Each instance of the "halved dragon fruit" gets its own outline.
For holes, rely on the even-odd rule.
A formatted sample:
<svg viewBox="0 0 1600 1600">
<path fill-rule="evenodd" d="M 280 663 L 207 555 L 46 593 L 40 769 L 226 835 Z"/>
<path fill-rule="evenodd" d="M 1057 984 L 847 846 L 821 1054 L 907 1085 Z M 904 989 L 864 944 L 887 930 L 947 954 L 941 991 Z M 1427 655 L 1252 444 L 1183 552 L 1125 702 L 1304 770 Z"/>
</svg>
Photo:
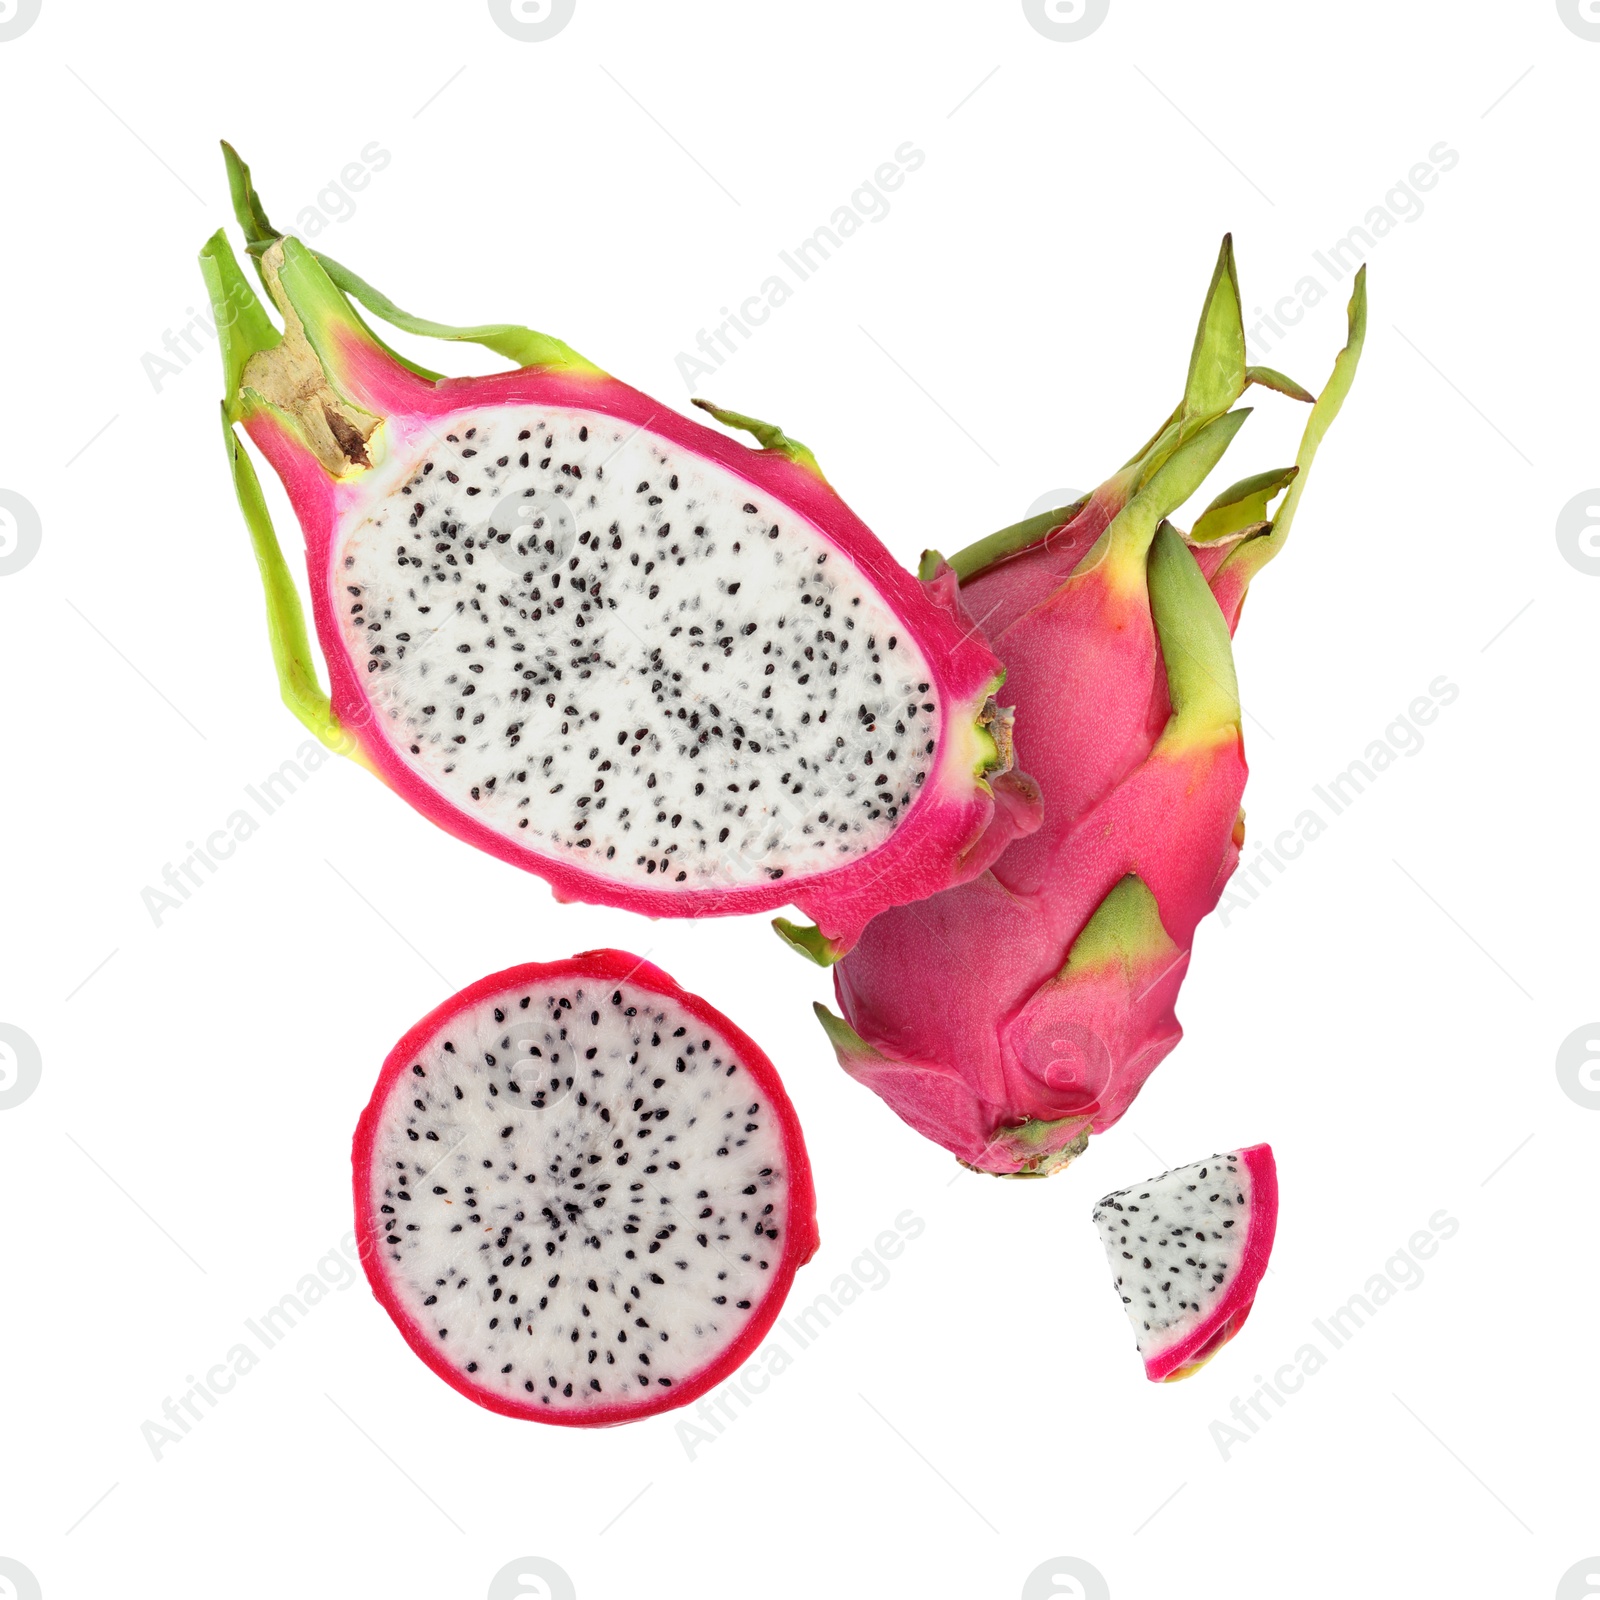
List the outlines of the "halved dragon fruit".
<svg viewBox="0 0 1600 1600">
<path fill-rule="evenodd" d="M 816 1007 L 842 1066 L 910 1123 L 976 1169 L 1007 1176 L 1056 1172 L 1123 1114 L 1149 1075 L 1182 1036 L 1173 1009 L 1198 923 L 1216 903 L 1243 844 L 1242 794 L 1247 772 L 1230 634 L 1249 579 L 1285 542 L 1318 445 L 1348 392 L 1365 335 L 1365 281 L 1359 277 L 1350 306 L 1349 340 L 1307 422 L 1296 466 L 1250 477 L 1217 497 L 1186 537 L 1165 520 L 1199 489 L 1249 413 L 1230 409 L 1251 383 L 1312 400 L 1280 373 L 1247 365 L 1231 244 L 1225 240 L 1194 344 L 1184 399 L 1145 447 L 1088 498 L 990 537 L 932 570 L 960 577 L 962 602 L 980 619 L 1008 670 L 1008 695 L 1017 702 L 1016 763 L 1039 786 L 1046 811 L 1042 825 L 1012 842 L 984 874 L 917 904 L 885 910 L 833 971 L 842 1018 Z M 1287 487 L 1275 516 L 1266 508 Z"/>
<path fill-rule="evenodd" d="M 796 1114 L 768 1057 L 725 1017 L 641 958 L 602 949 L 554 963 L 519 966 L 479 980 L 420 1020 L 390 1052 L 354 1138 L 356 1232 L 372 1289 L 415 1352 L 453 1387 L 490 1411 L 582 1427 L 626 1422 L 689 1403 L 732 1372 L 753 1352 L 781 1309 L 795 1272 L 818 1247 L 812 1175 Z"/>
<path fill-rule="evenodd" d="M 1103 1197 L 1093 1213 L 1149 1379 L 1174 1382 L 1196 1372 L 1245 1325 L 1274 1242 L 1278 1203 L 1276 1168 L 1269 1144 L 1261 1144 L 1214 1156 Z"/>
<path fill-rule="evenodd" d="M 235 484 L 265 583 L 273 647 L 284 701 L 321 740 L 359 759 L 423 814 L 462 839 L 549 880 L 559 897 L 623 906 L 652 916 L 727 914 L 799 905 L 819 926 L 807 936 L 845 949 L 874 912 L 973 877 L 1038 812 L 1027 785 L 989 786 L 1008 769 L 1010 715 L 993 700 L 1004 674 L 946 585 L 924 584 L 901 568 L 824 479 L 811 452 L 771 425 L 697 401 L 718 421 L 754 434 L 759 450 L 694 422 L 607 375 L 560 341 L 514 326 L 451 328 L 410 316 L 354 274 L 271 226 L 239 159 L 226 147 L 236 212 L 283 329 L 269 319 L 220 232 L 201 253 L 226 362 L 224 425 Z M 304 531 L 317 632 L 333 691 L 321 692 L 299 604 L 235 423 L 241 424 L 282 478 Z M 407 332 L 479 343 L 516 362 L 518 370 L 484 378 L 442 378 L 397 355 L 370 330 L 351 300 Z"/>
</svg>

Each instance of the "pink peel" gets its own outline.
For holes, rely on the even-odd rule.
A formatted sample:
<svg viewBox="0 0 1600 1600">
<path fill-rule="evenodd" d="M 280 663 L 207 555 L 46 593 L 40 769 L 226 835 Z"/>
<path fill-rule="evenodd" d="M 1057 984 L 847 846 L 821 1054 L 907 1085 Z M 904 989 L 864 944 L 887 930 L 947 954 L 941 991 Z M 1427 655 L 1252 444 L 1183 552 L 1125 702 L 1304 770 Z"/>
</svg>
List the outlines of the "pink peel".
<svg viewBox="0 0 1600 1600">
<path fill-rule="evenodd" d="M 1147 1377 L 1153 1382 L 1172 1383 L 1193 1376 L 1242 1330 L 1250 1314 L 1275 1242 L 1279 1195 L 1275 1161 L 1270 1145 L 1264 1143 L 1240 1149 L 1231 1156 L 1211 1159 L 1236 1162 L 1246 1175 L 1249 1201 L 1244 1215 L 1233 1217 L 1244 1231 L 1221 1293 L 1200 1312 L 1177 1318 L 1172 1329 L 1144 1335 L 1141 1348 Z M 1181 1176 L 1185 1168 L 1102 1200 L 1101 1206 L 1156 1188 L 1165 1180 Z M 1114 1249 L 1108 1237 L 1108 1252 L 1114 1266 L 1123 1261 L 1137 1267 L 1138 1249 Z M 1199 1254 L 1207 1247 L 1191 1227 L 1184 1250 Z M 1128 1305 L 1129 1317 L 1139 1327 L 1139 1302 Z M 1163 1217 L 1168 1236 L 1159 1242 L 1168 1244 L 1175 1215 Z M 1118 1216 L 1112 1227 L 1126 1226 L 1126 1217 Z M 1204 1188 L 1195 1196 L 1204 1210 Z M 1147 1245 L 1156 1236 L 1145 1234 Z M 1096 1220 L 1104 1214 L 1097 1207 Z"/>
<path fill-rule="evenodd" d="M 690 1404 L 736 1370 L 754 1352 L 778 1316 L 797 1270 L 813 1257 L 818 1246 L 814 1185 L 804 1141 L 794 1109 L 770 1060 L 748 1036 L 703 999 L 682 989 L 659 967 L 625 952 L 601 949 L 552 963 L 530 963 L 489 975 L 451 997 L 410 1028 L 387 1056 L 370 1100 L 358 1123 L 352 1149 L 354 1203 L 359 1253 L 373 1293 L 414 1353 L 453 1389 L 484 1408 L 512 1418 L 576 1427 L 612 1426 Z M 609 991 L 625 994 L 638 1007 L 657 1002 L 688 1018 L 736 1061 L 761 1104 L 762 1114 L 775 1121 L 779 1133 L 774 1152 L 781 1163 L 783 1183 L 781 1213 L 765 1225 L 774 1231 L 761 1235 L 761 1246 L 774 1254 L 757 1300 L 724 1339 L 711 1344 L 702 1363 L 682 1372 L 670 1387 L 624 1388 L 624 1398 L 572 1402 L 552 1404 L 543 1384 L 495 1386 L 492 1367 L 478 1374 L 449 1358 L 450 1344 L 442 1342 L 428 1309 L 409 1288 L 400 1242 L 406 1235 L 395 1229 L 394 1206 L 382 1203 L 386 1187 L 383 1149 L 397 1117 L 408 1116 L 413 1093 L 426 1079 L 422 1065 L 442 1038 L 452 1038 L 487 1006 L 495 1005 L 512 1014 L 511 1028 L 516 1029 L 516 996 L 586 983 L 601 999 Z M 460 1180 L 448 1165 L 450 1149 L 441 1144 L 415 1146 L 428 1151 L 427 1188 L 439 1183 L 436 1195 L 460 1191 Z M 537 1224 L 538 1205 L 556 1209 L 548 1191 L 547 1163 L 535 1163 L 527 1178 L 541 1180 L 530 1190 L 503 1180 Z M 641 1271 L 615 1251 L 607 1253 L 597 1235 L 581 1257 L 582 1270 L 637 1275 Z M 503 1195 L 490 1194 L 487 1200 L 472 1200 L 460 1209 L 494 1211 L 482 1228 L 486 1240 L 501 1239 L 495 1229 L 503 1225 L 507 1236 L 514 1230 Z M 590 1154 L 604 1176 L 621 1179 L 613 1168 L 628 1160 L 628 1152 L 616 1157 L 608 1126 Z M 503 1095 L 495 1109 L 495 1124 L 503 1117 L 528 1121 L 541 1114 L 530 1112 L 526 1104 L 529 1083 L 524 1077 L 520 1104 Z M 606 1076 L 627 1070 L 619 1061 L 601 1060 L 591 1072 L 599 1087 L 586 1085 L 597 1100 L 618 1088 Z M 410 1214 L 419 1216 L 428 1198 L 420 1184 L 412 1183 L 403 1198 Z M 470 1247 L 461 1258 L 474 1274 L 485 1258 L 486 1243 Z M 542 1290 L 551 1267 L 541 1251 L 534 1266 L 535 1287 Z M 557 1252 L 552 1241 L 550 1256 L 558 1274 L 564 1260 L 570 1277 L 572 1251 Z M 501 1269 L 506 1286 L 517 1282 L 518 1264 L 508 1256 Z M 502 1303 L 498 1290 L 493 1296 L 508 1322 L 517 1295 Z M 625 1333 L 634 1331 L 633 1310 L 622 1320 Z M 532 1305 L 528 1304 L 527 1334 L 535 1334 Z M 525 1127 L 507 1127 L 504 1136 L 526 1134 Z M 617 1369 L 608 1364 L 594 1368 L 610 1377 Z M 706 1316 L 726 1315 L 708 1304 L 703 1310 Z M 512 1150 L 516 1145 L 495 1140 L 493 1148 Z M 605 1315 L 605 1305 L 598 1299 L 593 1309 L 597 1316 Z M 602 1230 L 601 1213 L 596 1210 L 590 1222 Z M 475 1310 L 470 1303 L 453 1308 L 458 1312 Z M 533 1358 L 536 1364 L 541 1347 L 534 1345 Z M 575 1344 L 580 1336 L 575 1327 L 571 1337 Z M 566 1232 L 556 1235 L 565 1244 Z M 408 1189 L 404 1177 L 398 1187 Z"/>
<path fill-rule="evenodd" d="M 1350 339 L 1309 419 L 1297 467 L 1247 480 L 1218 498 L 1204 528 L 1231 534 L 1214 544 L 1189 544 L 1163 519 L 1196 489 L 1243 416 L 1227 410 L 1252 381 L 1311 399 L 1287 381 L 1246 366 L 1230 246 L 1226 240 L 1196 343 L 1185 400 L 1142 452 L 1054 525 L 1035 518 L 952 557 L 966 607 L 990 629 L 1014 704 L 1017 765 L 1039 784 L 1045 821 L 1007 846 L 984 875 L 924 901 L 882 912 L 833 974 L 842 1019 L 819 1010 L 842 1065 L 910 1124 L 977 1169 L 1008 1176 L 1052 1173 L 1120 1118 L 1152 1071 L 1182 1037 L 1173 1008 L 1199 922 L 1215 905 L 1239 858 L 1246 767 L 1229 639 L 1251 577 L 1283 545 L 1316 447 L 1349 390 L 1365 333 L 1365 279 L 1351 299 Z M 1075 953 L 1128 881 L 1149 898 L 1144 955 L 1091 975 Z M 1290 493 L 1274 518 L 1255 514 L 1285 484 Z"/>
<path fill-rule="evenodd" d="M 1008 842 L 1037 822 L 1038 808 L 1027 784 L 1008 784 L 998 805 L 988 779 L 1002 779 L 1009 763 L 1009 713 L 993 702 L 1002 674 L 998 660 L 962 608 L 953 580 L 924 584 L 901 568 L 822 476 L 809 452 L 767 425 L 708 407 L 714 415 L 756 432 L 764 447 L 756 449 L 689 419 L 600 371 L 557 342 L 521 329 L 443 330 L 408 316 L 337 265 L 272 232 L 243 168 L 229 152 L 237 206 L 286 327 L 279 335 L 249 291 L 225 242 L 213 241 L 204 258 L 214 300 L 247 308 L 226 325 L 227 416 L 244 428 L 281 477 L 304 534 L 315 630 L 331 688 L 319 703 L 313 668 L 295 644 L 304 636 L 292 583 L 269 584 L 269 606 L 285 699 L 333 748 L 351 749 L 403 800 L 453 836 L 546 879 L 557 897 L 619 906 L 651 917 L 743 914 L 794 905 L 817 923 L 816 941 L 835 955 L 848 948 L 883 907 L 925 897 L 980 873 Z M 916 661 L 933 734 L 925 747 L 908 736 L 892 754 L 902 765 L 892 773 L 861 764 L 853 742 L 837 766 L 824 772 L 816 752 L 793 791 L 812 785 L 798 802 L 776 782 L 738 811 L 740 837 L 722 849 L 729 834 L 719 784 L 749 775 L 732 753 L 707 756 L 706 816 L 687 818 L 700 833 L 671 835 L 667 810 L 651 820 L 638 805 L 637 837 L 595 827 L 602 848 L 585 857 L 586 832 L 626 775 L 613 772 L 610 792 L 575 822 L 524 833 L 533 811 L 516 820 L 483 800 L 476 784 L 465 798 L 466 777 L 449 786 L 440 777 L 439 737 L 428 751 L 417 743 L 416 722 L 379 707 L 373 697 L 404 650 L 382 658 L 349 616 L 351 593 L 365 601 L 375 590 L 348 587 L 348 552 L 363 527 L 393 524 L 404 535 L 402 495 L 419 466 L 465 419 L 528 413 L 602 423 L 635 454 L 689 462 L 718 491 L 795 529 L 797 575 L 814 548 L 872 601 L 854 658 L 846 658 L 855 615 L 833 616 L 828 673 L 810 693 L 821 695 L 839 663 L 903 644 L 901 661 Z M 514 371 L 478 378 L 435 378 L 413 369 L 385 347 L 349 302 L 347 291 L 401 326 L 533 353 L 538 358 Z M 758 662 L 728 705 L 698 705 L 692 685 L 681 691 L 724 739 L 723 721 L 759 727 L 771 711 Z M 891 673 L 871 680 L 883 688 L 862 740 L 878 736 L 892 746 Z M 490 753 L 501 800 L 529 757 Z M 262 504 L 245 507 L 259 546 L 281 565 Z M 734 604 L 737 582 L 711 598 L 739 624 L 766 590 Z M 836 707 L 840 732 L 828 745 L 846 747 L 845 733 L 858 733 L 854 697 Z M 629 570 L 620 554 L 606 582 L 613 611 Z M 628 681 L 625 716 L 641 698 L 644 710 L 657 710 Z M 242 503 L 249 499 L 248 466 L 234 463 Z M 382 581 L 426 585 L 428 578 L 394 578 L 391 558 Z M 887 808 L 871 785 L 894 779 Z M 593 503 L 605 461 L 584 491 Z M 610 818 L 629 818 L 625 792 Z M 813 623 L 796 616 L 792 640 Z M 788 663 L 777 686 L 792 694 Z M 676 613 L 651 623 L 664 635 Z M 791 748 L 781 722 L 778 751 Z M 676 816 L 691 809 L 680 800 L 669 809 Z M 606 662 L 614 678 L 632 671 Z M 841 776 L 851 786 L 834 802 Z M 602 537 L 585 522 L 583 539 Z M 801 700 L 786 715 L 799 719 Z M 285 657 L 297 670 L 285 678 Z M 711 782 L 710 768 L 728 769 Z"/>
</svg>

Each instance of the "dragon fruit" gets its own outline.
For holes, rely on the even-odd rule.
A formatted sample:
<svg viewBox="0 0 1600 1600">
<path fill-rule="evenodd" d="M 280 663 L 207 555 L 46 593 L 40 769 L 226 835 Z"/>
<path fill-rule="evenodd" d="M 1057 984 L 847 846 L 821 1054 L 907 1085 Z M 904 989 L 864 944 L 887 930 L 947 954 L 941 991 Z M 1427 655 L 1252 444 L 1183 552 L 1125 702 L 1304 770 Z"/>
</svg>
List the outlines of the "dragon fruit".
<svg viewBox="0 0 1600 1600">
<path fill-rule="evenodd" d="M 927 569 L 961 585 L 961 599 L 996 644 L 1016 708 L 1016 761 L 1043 793 L 1045 818 L 971 882 L 878 916 L 833 974 L 843 1018 L 816 1006 L 843 1068 L 880 1095 L 898 1115 L 976 1169 L 1004 1175 L 1048 1175 L 1121 1117 L 1146 1078 L 1182 1037 L 1173 1009 L 1198 922 L 1216 903 L 1243 844 L 1244 756 L 1230 634 L 1251 577 L 1286 541 L 1314 453 L 1349 389 L 1365 334 L 1365 280 L 1358 277 L 1350 306 L 1350 338 L 1307 422 L 1296 467 L 1253 476 L 1218 495 L 1186 537 L 1165 520 L 1199 488 L 1249 413 L 1229 409 L 1252 382 L 1310 402 L 1312 397 L 1279 373 L 1247 365 L 1231 243 L 1225 240 L 1194 348 L 1184 400 L 1147 446 L 1088 498 L 986 539 L 947 563 L 932 555 Z"/>
<path fill-rule="evenodd" d="M 1100 1199 L 1093 1214 L 1150 1380 L 1172 1382 L 1193 1374 L 1243 1327 L 1266 1269 L 1274 1239 L 1278 1205 L 1276 1169 L 1270 1146 L 1260 1144 L 1198 1161 Z"/>
<path fill-rule="evenodd" d="M 283 329 L 274 326 L 219 231 L 201 257 L 221 336 L 227 383 L 224 423 L 231 469 L 265 583 L 274 654 L 284 701 L 321 740 L 364 763 L 416 809 L 458 837 L 547 879 L 558 897 L 620 906 L 654 916 L 729 914 L 798 905 L 818 926 L 792 936 L 845 949 L 876 911 L 966 880 L 1039 816 L 1033 789 L 1008 779 L 1010 714 L 993 700 L 1003 673 L 946 585 L 924 584 L 900 567 L 824 479 L 810 451 L 769 424 L 698 401 L 718 422 L 753 433 L 760 449 L 688 420 L 604 373 L 560 341 L 514 326 L 451 328 L 410 316 L 354 274 L 271 227 L 242 162 L 226 147 L 236 212 Z M 305 536 L 315 622 L 333 693 L 321 691 L 297 598 L 237 423 L 281 476 Z M 388 349 L 351 301 L 408 332 L 479 343 L 519 364 L 515 373 L 443 379 Z"/>
<path fill-rule="evenodd" d="M 625 1422 L 689 1403 L 734 1370 L 753 1352 L 781 1309 L 795 1272 L 818 1247 L 811 1173 L 796 1114 L 767 1056 L 726 1018 L 648 963 L 615 950 L 595 950 L 561 962 L 515 967 L 475 982 L 417 1023 L 390 1052 L 354 1138 L 356 1237 L 373 1291 L 415 1352 L 445 1381 L 483 1407 L 512 1416 L 580 1427 Z"/>
</svg>

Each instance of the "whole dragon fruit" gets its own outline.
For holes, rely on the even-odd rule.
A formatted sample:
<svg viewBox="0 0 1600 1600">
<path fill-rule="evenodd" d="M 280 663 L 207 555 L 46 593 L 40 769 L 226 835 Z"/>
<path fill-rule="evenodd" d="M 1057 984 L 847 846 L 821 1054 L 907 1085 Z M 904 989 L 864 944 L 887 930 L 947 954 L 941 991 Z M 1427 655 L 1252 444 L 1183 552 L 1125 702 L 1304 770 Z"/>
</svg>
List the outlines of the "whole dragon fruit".
<svg viewBox="0 0 1600 1600">
<path fill-rule="evenodd" d="M 729 914 L 799 905 L 819 926 L 795 937 L 846 948 L 876 911 L 965 880 L 1038 817 L 1032 789 L 1008 779 L 1010 714 L 993 701 L 1003 673 L 945 584 L 924 584 L 901 568 L 823 478 L 810 451 L 770 425 L 698 402 L 719 422 L 754 433 L 759 450 L 685 418 L 604 373 L 560 341 L 514 326 L 451 328 L 410 316 L 353 273 L 272 227 L 239 158 L 225 146 L 236 213 L 283 328 L 273 325 L 220 231 L 201 253 L 228 381 L 223 420 L 234 481 L 263 576 L 282 697 L 318 738 L 364 763 L 416 809 L 458 837 L 549 880 L 558 897 L 617 905 L 653 916 Z M 281 476 L 305 536 L 316 627 L 333 692 L 321 691 L 296 597 L 238 423 Z M 407 332 L 479 343 L 517 363 L 518 370 L 484 378 L 443 378 L 398 355 L 378 339 L 352 301 Z"/>
<path fill-rule="evenodd" d="M 833 973 L 843 1019 L 816 1007 L 842 1065 L 909 1123 L 977 1169 L 1005 1175 L 1044 1175 L 1061 1168 L 1117 1119 L 1182 1034 L 1173 1011 L 1197 923 L 1216 903 L 1244 841 L 1240 801 L 1246 774 L 1230 634 L 1251 577 L 1286 541 L 1316 448 L 1349 389 L 1365 335 L 1365 277 L 1358 276 L 1349 310 L 1350 338 L 1308 420 L 1296 467 L 1249 477 L 1217 497 L 1185 538 L 1165 520 L 1199 488 L 1249 413 L 1229 409 L 1252 382 L 1310 401 L 1312 397 L 1275 371 L 1247 366 L 1231 242 L 1226 239 L 1195 342 L 1184 400 L 1144 450 L 1084 501 L 995 535 L 931 569 L 961 583 L 961 599 L 996 644 L 1016 707 L 1016 763 L 1042 790 L 1045 820 L 970 883 L 879 915 Z M 1286 488 L 1275 516 L 1267 507 Z"/>
</svg>

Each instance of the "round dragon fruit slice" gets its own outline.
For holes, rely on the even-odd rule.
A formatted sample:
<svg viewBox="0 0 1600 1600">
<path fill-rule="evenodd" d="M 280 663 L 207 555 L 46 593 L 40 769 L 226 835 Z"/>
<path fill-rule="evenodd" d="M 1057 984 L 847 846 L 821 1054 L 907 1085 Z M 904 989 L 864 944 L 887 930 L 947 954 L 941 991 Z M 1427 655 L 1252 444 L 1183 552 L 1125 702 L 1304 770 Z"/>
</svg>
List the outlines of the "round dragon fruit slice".
<svg viewBox="0 0 1600 1600">
<path fill-rule="evenodd" d="M 1243 1327 L 1268 1262 L 1274 1238 L 1278 1205 L 1276 1168 L 1269 1144 L 1258 1144 L 1187 1165 L 1100 1199 L 1093 1213 L 1148 1376 L 1152 1381 L 1175 1381 L 1193 1374 Z"/>
<path fill-rule="evenodd" d="M 598 950 L 555 963 L 516 966 L 472 984 L 417 1023 L 390 1053 L 353 1140 L 357 1239 L 373 1290 L 415 1352 L 447 1382 L 483 1407 L 511 1416 L 582 1427 L 626 1422 L 692 1402 L 750 1356 L 779 1313 L 795 1272 L 818 1247 L 812 1175 L 796 1114 L 770 1061 L 738 1027 L 654 966 L 620 951 Z"/>
<path fill-rule="evenodd" d="M 840 954 L 874 913 L 972 877 L 1039 814 L 1037 803 L 997 806 L 988 778 L 1010 766 L 1009 714 L 993 701 L 1004 673 L 958 603 L 954 581 L 924 583 L 902 568 L 824 479 L 811 452 L 771 425 L 699 402 L 718 422 L 755 434 L 759 449 L 687 418 L 606 374 L 558 340 L 517 327 L 450 328 L 410 316 L 346 269 L 272 228 L 239 158 L 227 151 L 236 211 L 283 329 L 272 323 L 220 232 L 201 253 L 223 347 L 229 460 L 264 578 L 283 698 L 320 739 L 363 762 L 418 811 L 463 840 L 549 880 L 558 895 L 663 916 L 730 914 L 799 905 L 819 926 L 786 934 L 811 954 Z M 316 630 L 333 692 L 321 692 L 299 604 L 237 423 L 280 475 L 304 532 Z M 387 348 L 352 302 L 411 332 L 481 343 L 518 363 L 518 371 L 458 380 L 426 372 Z"/>
</svg>

